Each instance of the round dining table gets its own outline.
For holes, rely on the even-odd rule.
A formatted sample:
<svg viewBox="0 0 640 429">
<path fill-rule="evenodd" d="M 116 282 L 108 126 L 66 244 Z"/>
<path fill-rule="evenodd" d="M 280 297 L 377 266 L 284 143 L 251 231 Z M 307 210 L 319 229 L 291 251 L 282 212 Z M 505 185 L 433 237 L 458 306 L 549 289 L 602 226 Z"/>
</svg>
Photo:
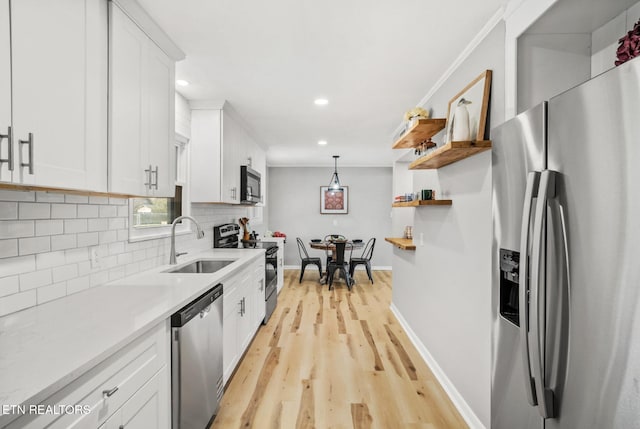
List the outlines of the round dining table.
<svg viewBox="0 0 640 429">
<path fill-rule="evenodd" d="M 309 244 L 311 248 L 319 250 L 332 251 L 332 257 L 334 260 L 336 256 L 335 253 L 336 247 L 334 241 L 311 241 Z M 347 250 L 352 252 L 355 249 L 359 249 L 363 248 L 365 243 L 359 240 L 358 241 L 346 240 L 345 259 L 347 259 L 346 254 Z M 326 284 L 328 277 L 328 273 L 325 268 L 325 274 L 320 280 L 320 284 Z M 356 281 L 352 279 L 355 282 Z"/>
</svg>

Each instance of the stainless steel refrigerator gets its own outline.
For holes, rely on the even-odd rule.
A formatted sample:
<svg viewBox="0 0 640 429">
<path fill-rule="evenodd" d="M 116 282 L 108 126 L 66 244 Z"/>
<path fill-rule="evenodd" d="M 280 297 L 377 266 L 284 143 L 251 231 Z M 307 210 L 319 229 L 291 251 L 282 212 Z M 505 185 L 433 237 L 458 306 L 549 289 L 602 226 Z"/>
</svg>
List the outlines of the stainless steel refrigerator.
<svg viewBox="0 0 640 429">
<path fill-rule="evenodd" d="M 493 280 L 492 284 L 493 320 L 491 427 L 495 429 L 527 429 L 640 428 L 640 58 L 626 63 L 521 114 L 491 131 L 493 143 Z"/>
</svg>

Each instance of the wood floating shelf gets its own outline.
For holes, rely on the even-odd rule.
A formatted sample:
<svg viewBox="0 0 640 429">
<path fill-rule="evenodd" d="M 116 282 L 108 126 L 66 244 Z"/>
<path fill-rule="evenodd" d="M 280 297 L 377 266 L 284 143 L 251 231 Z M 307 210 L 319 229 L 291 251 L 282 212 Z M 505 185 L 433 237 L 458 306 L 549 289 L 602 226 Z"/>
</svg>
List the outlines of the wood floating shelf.
<svg viewBox="0 0 640 429">
<path fill-rule="evenodd" d="M 453 141 L 423 156 L 412 162 L 409 166 L 409 170 L 422 169 L 436 169 L 461 160 L 492 148 L 492 144 L 490 140 L 484 140 L 482 141 Z"/>
<path fill-rule="evenodd" d="M 446 123 L 446 119 L 434 118 L 436 119 L 419 119 L 415 125 L 414 125 L 397 140 L 392 147 L 394 149 L 398 149 L 415 148 L 420 146 L 422 142 L 426 141 L 445 128 Z"/>
<path fill-rule="evenodd" d="M 386 241 L 401 249 L 406 250 L 416 250 L 416 246 L 413 243 L 412 239 L 400 238 L 385 238 L 385 242 Z"/>
<path fill-rule="evenodd" d="M 414 200 L 416 201 L 403 202 L 399 202 L 393 203 L 393 207 L 411 207 L 434 206 L 448 206 L 452 205 L 452 200 Z"/>
</svg>

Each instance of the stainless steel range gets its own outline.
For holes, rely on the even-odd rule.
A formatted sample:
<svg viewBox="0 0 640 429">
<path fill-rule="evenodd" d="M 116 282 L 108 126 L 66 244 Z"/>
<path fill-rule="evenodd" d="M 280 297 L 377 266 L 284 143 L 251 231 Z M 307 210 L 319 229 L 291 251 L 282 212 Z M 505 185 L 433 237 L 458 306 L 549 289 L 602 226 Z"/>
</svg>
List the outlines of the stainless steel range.
<svg viewBox="0 0 640 429">
<path fill-rule="evenodd" d="M 213 230 L 214 234 L 213 245 L 214 248 L 235 249 L 240 248 L 260 248 L 265 249 L 265 317 L 262 324 L 267 323 L 277 304 L 277 256 L 278 246 L 276 242 L 253 240 L 245 242 L 239 240 L 240 225 L 231 223 L 214 226 Z"/>
</svg>

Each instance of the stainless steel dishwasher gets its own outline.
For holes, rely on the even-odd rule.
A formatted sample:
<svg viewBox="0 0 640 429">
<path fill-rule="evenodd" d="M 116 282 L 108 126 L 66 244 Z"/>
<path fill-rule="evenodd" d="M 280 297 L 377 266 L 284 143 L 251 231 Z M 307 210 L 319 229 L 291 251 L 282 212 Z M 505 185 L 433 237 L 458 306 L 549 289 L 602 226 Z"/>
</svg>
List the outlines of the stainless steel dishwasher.
<svg viewBox="0 0 640 429">
<path fill-rule="evenodd" d="M 223 354 L 222 350 L 223 334 L 222 322 L 223 318 L 223 284 L 217 284 L 216 286 L 180 310 L 171 317 L 172 333 L 172 429 L 202 429 L 208 427 L 217 414 L 223 391 Z"/>
</svg>

